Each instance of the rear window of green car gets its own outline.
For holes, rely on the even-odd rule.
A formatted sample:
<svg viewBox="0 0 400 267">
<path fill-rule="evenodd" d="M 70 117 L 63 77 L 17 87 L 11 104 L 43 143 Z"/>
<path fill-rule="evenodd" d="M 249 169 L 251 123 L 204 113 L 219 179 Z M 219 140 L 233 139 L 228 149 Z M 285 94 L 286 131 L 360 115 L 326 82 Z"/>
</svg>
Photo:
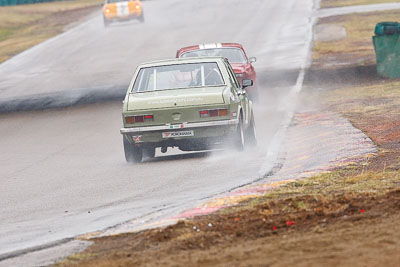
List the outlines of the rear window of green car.
<svg viewBox="0 0 400 267">
<path fill-rule="evenodd" d="M 177 89 L 200 87 L 220 86 L 225 85 L 223 77 L 217 63 L 213 62 L 206 62 L 204 63 L 195 63 L 179 64 L 160 66 L 141 68 L 138 74 L 133 87 L 133 92 L 139 93 L 144 92 Z"/>
</svg>

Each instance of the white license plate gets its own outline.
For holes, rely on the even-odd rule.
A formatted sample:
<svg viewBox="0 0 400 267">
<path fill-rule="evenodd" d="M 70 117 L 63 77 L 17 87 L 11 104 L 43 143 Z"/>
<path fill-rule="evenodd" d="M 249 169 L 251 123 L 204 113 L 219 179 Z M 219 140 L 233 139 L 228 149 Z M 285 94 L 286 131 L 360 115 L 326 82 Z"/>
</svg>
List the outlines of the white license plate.
<svg viewBox="0 0 400 267">
<path fill-rule="evenodd" d="M 121 17 L 128 16 L 129 14 L 129 10 L 128 3 L 126 2 L 120 2 L 122 3 L 117 3 L 117 15 Z"/>
<path fill-rule="evenodd" d="M 182 137 L 194 136 L 194 131 L 192 130 L 190 131 L 179 131 L 167 132 L 163 132 L 162 135 L 163 138 L 167 138 Z"/>
</svg>

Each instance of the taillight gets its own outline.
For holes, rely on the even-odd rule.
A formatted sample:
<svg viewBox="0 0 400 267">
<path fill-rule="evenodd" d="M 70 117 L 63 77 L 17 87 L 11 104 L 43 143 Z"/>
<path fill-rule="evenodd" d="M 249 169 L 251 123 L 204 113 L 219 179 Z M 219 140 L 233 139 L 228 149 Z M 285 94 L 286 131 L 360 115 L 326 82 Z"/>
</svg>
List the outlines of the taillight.
<svg viewBox="0 0 400 267">
<path fill-rule="evenodd" d="M 218 116 L 218 110 L 211 110 L 209 111 L 210 117 L 214 117 Z"/>
<path fill-rule="evenodd" d="M 226 109 L 220 109 L 219 112 L 219 116 L 227 116 L 228 114 L 228 110 Z"/>
<path fill-rule="evenodd" d="M 144 115 L 144 119 L 145 121 L 150 120 L 152 121 L 153 119 L 153 115 Z"/>
<path fill-rule="evenodd" d="M 129 116 L 125 117 L 125 120 L 126 124 L 134 124 L 134 120 L 135 120 L 134 116 Z"/>
<path fill-rule="evenodd" d="M 129 116 L 125 117 L 125 120 L 126 124 L 133 124 L 137 123 L 148 122 L 153 121 L 153 115 L 137 115 L 133 116 Z"/>
<path fill-rule="evenodd" d="M 134 116 L 135 118 L 135 123 L 139 123 L 144 122 L 144 116 L 142 115 L 140 116 Z"/>
<path fill-rule="evenodd" d="M 210 117 L 227 116 L 228 114 L 228 110 L 226 109 L 214 109 L 210 110 L 202 110 L 198 113 L 200 113 L 200 117 Z"/>
<path fill-rule="evenodd" d="M 209 114 L 209 110 L 201 110 L 200 113 L 200 117 L 209 117 L 210 115 Z"/>
</svg>

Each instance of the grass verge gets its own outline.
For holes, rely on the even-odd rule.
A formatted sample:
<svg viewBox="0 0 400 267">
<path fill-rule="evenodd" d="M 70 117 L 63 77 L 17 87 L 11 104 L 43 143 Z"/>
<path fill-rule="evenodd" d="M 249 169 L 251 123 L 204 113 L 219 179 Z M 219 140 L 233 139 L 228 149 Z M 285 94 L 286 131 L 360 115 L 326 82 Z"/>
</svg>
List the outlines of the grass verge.
<svg viewBox="0 0 400 267">
<path fill-rule="evenodd" d="M 376 71 L 375 54 L 371 38 L 376 22 L 397 20 L 400 15 L 400 11 L 386 11 L 353 15 L 337 16 L 320 20 L 318 24 L 339 24 L 346 27 L 348 34 L 345 40 L 330 42 L 316 42 L 313 53 L 313 68 L 310 72 L 315 72 L 313 77 L 317 77 L 313 85 L 322 83 L 329 84 L 329 89 L 318 93 L 318 100 L 324 108 L 335 111 L 350 119 L 355 126 L 365 132 L 380 148 L 380 154 L 370 165 L 369 169 L 380 170 L 399 170 L 400 146 L 400 112 L 398 108 L 400 104 L 400 79 L 385 79 L 378 76 Z"/>
<path fill-rule="evenodd" d="M 99 9 L 103 0 L 75 0 L 71 1 L 67 1 L 43 3 L 27 5 L 9 6 L 0 7 L 0 63 L 27 49 L 61 33 L 70 25 L 78 22 L 96 9 Z"/>
<path fill-rule="evenodd" d="M 344 7 L 343 6 L 363 5 L 373 4 L 392 3 L 396 3 L 399 1 L 395 0 L 322 0 L 321 3 L 321 8 Z"/>
<path fill-rule="evenodd" d="M 373 64 L 375 61 L 375 54 L 372 41 L 372 37 L 374 34 L 375 25 L 379 22 L 386 21 L 398 21 L 400 16 L 400 10 L 395 10 L 391 11 L 374 12 L 331 17 L 320 19 L 318 23 L 320 25 L 332 24 L 339 25 L 345 28 L 348 36 L 343 40 L 322 42 L 324 41 L 317 41 L 314 43 L 313 54 L 313 64 L 316 66 L 333 66 L 337 64 L 345 65 L 362 65 Z"/>
<path fill-rule="evenodd" d="M 243 202 L 238 206 L 226 209 L 211 215 L 203 216 L 186 221 L 181 221 L 174 225 L 132 234 L 125 234 L 94 239 L 95 244 L 82 253 L 73 255 L 55 266 L 225 266 L 229 265 L 242 266 L 286 266 L 290 265 L 303 266 L 362 266 L 371 262 L 380 263 L 393 267 L 400 257 L 395 248 L 399 245 L 400 229 L 397 223 L 400 208 L 399 203 L 400 195 L 399 184 L 399 174 L 394 172 L 377 173 L 352 170 L 341 170 L 308 179 L 291 183 L 270 192 L 263 197 Z M 382 247 L 382 234 L 387 245 Z M 393 235 L 389 235 L 389 231 L 395 231 Z M 361 253 L 365 257 L 357 257 Z"/>
</svg>

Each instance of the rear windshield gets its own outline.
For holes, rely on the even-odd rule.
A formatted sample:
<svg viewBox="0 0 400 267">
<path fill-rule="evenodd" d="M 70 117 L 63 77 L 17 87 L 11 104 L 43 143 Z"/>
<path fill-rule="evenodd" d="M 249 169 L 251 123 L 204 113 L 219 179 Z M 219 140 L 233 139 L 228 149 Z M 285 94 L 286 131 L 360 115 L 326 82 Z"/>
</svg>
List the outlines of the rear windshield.
<svg viewBox="0 0 400 267">
<path fill-rule="evenodd" d="M 147 92 L 151 91 L 175 89 L 198 87 L 220 86 L 225 84 L 217 63 L 213 62 L 209 62 L 205 63 L 201 63 L 179 64 L 162 66 L 141 68 L 138 74 L 133 87 L 133 92 Z"/>
<path fill-rule="evenodd" d="M 247 61 L 244 54 L 242 50 L 237 48 L 214 48 L 210 49 L 204 49 L 187 52 L 182 54 L 181 57 L 184 58 L 193 57 L 214 56 L 222 57 L 227 58 L 230 63 L 240 63 L 242 64 L 247 62 Z"/>
</svg>

